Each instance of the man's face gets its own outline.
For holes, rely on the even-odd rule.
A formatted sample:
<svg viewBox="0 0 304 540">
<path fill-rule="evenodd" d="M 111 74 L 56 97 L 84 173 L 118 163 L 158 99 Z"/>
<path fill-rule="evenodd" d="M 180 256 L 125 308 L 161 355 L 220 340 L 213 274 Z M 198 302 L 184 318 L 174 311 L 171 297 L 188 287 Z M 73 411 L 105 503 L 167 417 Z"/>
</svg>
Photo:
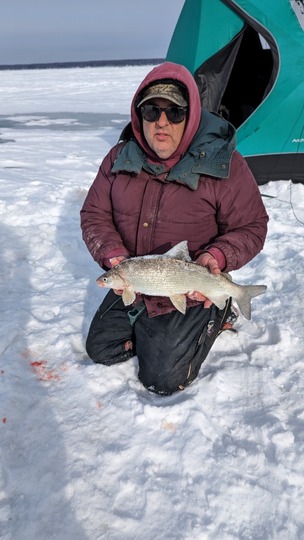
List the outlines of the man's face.
<svg viewBox="0 0 304 540">
<path fill-rule="evenodd" d="M 179 145 L 183 135 L 186 123 L 186 118 L 180 123 L 173 123 L 168 120 L 165 112 L 162 111 L 159 119 L 154 122 L 149 122 L 143 119 L 143 131 L 145 139 L 152 150 L 162 159 L 168 159 L 175 151 Z M 155 105 L 164 108 L 175 104 L 168 100 L 161 98 L 155 98 L 147 103 Z"/>
</svg>

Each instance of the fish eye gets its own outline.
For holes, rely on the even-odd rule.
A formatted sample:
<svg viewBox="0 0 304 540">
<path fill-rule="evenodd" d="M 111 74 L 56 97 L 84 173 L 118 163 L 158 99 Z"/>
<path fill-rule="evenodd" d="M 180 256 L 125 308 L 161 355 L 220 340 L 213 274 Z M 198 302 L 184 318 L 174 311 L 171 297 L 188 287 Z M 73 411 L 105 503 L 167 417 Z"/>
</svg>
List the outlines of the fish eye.
<svg viewBox="0 0 304 540">
<path fill-rule="evenodd" d="M 107 283 L 108 279 L 107 277 L 102 277 L 102 281 L 105 283 Z"/>
</svg>

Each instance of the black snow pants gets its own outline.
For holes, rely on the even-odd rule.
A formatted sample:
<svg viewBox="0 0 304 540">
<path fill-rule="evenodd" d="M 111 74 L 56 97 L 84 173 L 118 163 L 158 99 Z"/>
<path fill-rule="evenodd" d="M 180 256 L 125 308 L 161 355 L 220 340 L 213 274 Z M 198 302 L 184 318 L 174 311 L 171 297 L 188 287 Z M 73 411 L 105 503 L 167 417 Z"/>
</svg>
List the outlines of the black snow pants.
<svg viewBox="0 0 304 540">
<path fill-rule="evenodd" d="M 89 357 L 96 363 L 111 365 L 127 360 L 137 354 L 139 367 L 138 378 L 147 389 L 158 394 L 169 395 L 178 390 L 182 390 L 196 378 L 202 363 L 206 358 L 213 344 L 231 313 L 231 300 L 228 301 L 224 309 L 220 310 L 213 305 L 205 310 L 203 304 L 187 309 L 185 316 L 177 311 L 167 314 L 149 318 L 143 303 L 135 307 L 124 305 L 121 297 L 110 290 L 94 316 L 88 334 L 86 346 Z"/>
</svg>

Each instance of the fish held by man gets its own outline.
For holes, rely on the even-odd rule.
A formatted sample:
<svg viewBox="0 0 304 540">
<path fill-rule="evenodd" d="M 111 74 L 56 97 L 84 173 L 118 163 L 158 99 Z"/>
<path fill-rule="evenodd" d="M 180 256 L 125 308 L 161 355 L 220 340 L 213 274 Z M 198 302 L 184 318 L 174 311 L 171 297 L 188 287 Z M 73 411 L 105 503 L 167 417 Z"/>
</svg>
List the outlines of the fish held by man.
<svg viewBox="0 0 304 540">
<path fill-rule="evenodd" d="M 197 291 L 213 302 L 220 309 L 224 309 L 227 300 L 231 297 L 237 304 L 244 317 L 249 320 L 251 316 L 251 299 L 265 292 L 267 287 L 263 285 L 241 285 L 234 283 L 228 274 L 222 273 L 218 275 L 214 275 L 206 268 L 192 261 L 188 252 L 187 241 L 182 241 L 163 255 L 145 255 L 124 260 L 119 264 L 103 274 L 97 280 L 98 285 L 102 287 L 122 290 L 122 299 L 125 305 L 133 304 L 137 293 L 153 296 L 162 296 L 169 297 L 176 309 L 185 315 L 186 308 L 186 293 Z"/>
</svg>

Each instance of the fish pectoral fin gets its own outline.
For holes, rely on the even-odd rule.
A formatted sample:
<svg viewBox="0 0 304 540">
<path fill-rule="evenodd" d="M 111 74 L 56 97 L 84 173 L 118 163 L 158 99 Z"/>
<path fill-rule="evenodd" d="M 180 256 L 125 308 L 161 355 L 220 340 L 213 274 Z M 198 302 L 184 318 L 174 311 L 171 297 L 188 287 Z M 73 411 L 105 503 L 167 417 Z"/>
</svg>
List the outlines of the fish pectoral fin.
<svg viewBox="0 0 304 540">
<path fill-rule="evenodd" d="M 183 314 L 187 313 L 186 312 L 186 296 L 183 294 L 178 294 L 170 296 L 170 299 L 175 308 Z"/>
<path fill-rule="evenodd" d="M 136 299 L 136 295 L 134 291 L 127 287 L 123 290 L 122 297 L 122 299 L 125 306 L 132 304 L 135 300 Z"/>
</svg>

